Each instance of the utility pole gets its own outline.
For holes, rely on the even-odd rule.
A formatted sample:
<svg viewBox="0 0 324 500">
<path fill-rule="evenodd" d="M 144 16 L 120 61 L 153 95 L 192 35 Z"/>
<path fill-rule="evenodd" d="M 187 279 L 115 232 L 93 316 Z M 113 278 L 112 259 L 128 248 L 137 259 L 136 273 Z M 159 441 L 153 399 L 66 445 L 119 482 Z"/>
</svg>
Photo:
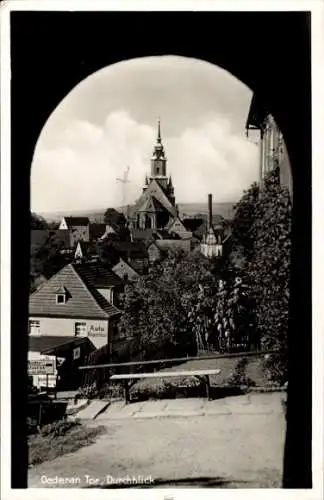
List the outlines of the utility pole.
<svg viewBox="0 0 324 500">
<path fill-rule="evenodd" d="M 116 181 L 122 184 L 122 207 L 124 208 L 126 200 L 126 186 L 130 181 L 128 177 L 129 175 L 130 168 L 128 165 L 125 171 L 124 170 L 123 178 L 116 178 Z"/>
</svg>

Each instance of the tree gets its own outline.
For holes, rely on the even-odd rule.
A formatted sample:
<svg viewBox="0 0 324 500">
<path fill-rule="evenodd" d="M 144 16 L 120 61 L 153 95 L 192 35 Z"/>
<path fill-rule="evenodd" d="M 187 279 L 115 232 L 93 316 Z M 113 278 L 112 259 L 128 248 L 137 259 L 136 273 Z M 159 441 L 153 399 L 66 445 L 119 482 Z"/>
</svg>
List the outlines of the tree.
<svg viewBox="0 0 324 500">
<path fill-rule="evenodd" d="M 248 288 L 248 292 L 254 303 L 254 340 L 257 344 L 260 340 L 262 349 L 277 350 L 278 355 L 268 357 L 265 364 L 266 371 L 273 380 L 283 382 L 287 376 L 287 349 L 289 288 L 290 270 L 291 235 L 291 203 L 288 190 L 280 185 L 279 178 L 279 169 L 278 165 L 264 178 L 264 185 L 256 200 L 252 195 L 248 197 L 244 195 L 238 206 L 242 208 L 240 212 L 240 217 L 233 226 L 233 238 L 238 254 L 242 249 L 245 256 L 244 275 Z M 250 192 L 256 194 L 257 189 L 251 188 Z M 248 230 L 244 233 L 243 227 Z"/>
<path fill-rule="evenodd" d="M 32 212 L 30 214 L 30 218 L 31 230 L 40 229 L 48 229 L 48 225 L 45 219 L 37 214 Z"/>
<path fill-rule="evenodd" d="M 215 266 L 212 260 L 207 259 L 199 253 L 187 253 L 179 251 L 173 251 L 165 260 L 154 265 L 147 276 L 143 276 L 133 284 L 126 287 L 123 306 L 124 312 L 119 326 L 122 333 L 126 334 L 136 339 L 137 346 L 148 357 L 152 351 L 168 345 L 171 351 L 180 355 L 195 354 L 198 349 L 233 350 L 235 343 L 244 342 L 250 318 L 247 312 L 249 306 L 244 295 L 245 289 L 243 284 L 237 285 L 238 291 L 233 290 L 234 282 L 225 283 L 215 271 Z M 238 301 L 231 300 L 231 293 L 237 293 Z"/>
<path fill-rule="evenodd" d="M 239 268 L 244 268 L 245 264 L 252 256 L 253 251 L 254 239 L 251 234 L 254 222 L 255 222 L 259 196 L 259 187 L 257 183 L 253 183 L 248 190 L 244 192 L 242 197 L 236 206 L 234 207 L 235 213 L 232 223 L 232 239 L 233 251 L 231 257 L 232 262 Z"/>
<path fill-rule="evenodd" d="M 119 212 L 113 208 L 108 208 L 105 212 L 104 216 L 104 220 L 105 224 L 111 226 L 115 231 L 115 238 L 119 240 L 125 241 L 129 241 L 130 239 L 129 231 L 127 225 L 127 221 L 123 213 Z"/>
</svg>

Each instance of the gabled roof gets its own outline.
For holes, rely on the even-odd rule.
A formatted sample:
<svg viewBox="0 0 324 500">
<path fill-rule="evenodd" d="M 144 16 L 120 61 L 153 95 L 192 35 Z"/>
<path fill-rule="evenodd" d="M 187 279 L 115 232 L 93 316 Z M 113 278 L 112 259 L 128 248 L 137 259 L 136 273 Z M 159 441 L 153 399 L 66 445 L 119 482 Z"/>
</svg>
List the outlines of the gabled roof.
<svg viewBox="0 0 324 500">
<path fill-rule="evenodd" d="M 64 217 L 64 219 L 68 227 L 79 226 L 87 226 L 91 223 L 90 222 L 88 217 L 76 217 L 71 216 L 67 217 Z"/>
<path fill-rule="evenodd" d="M 118 260 L 120 261 L 111 269 L 119 276 L 123 278 L 124 274 L 128 274 L 129 279 L 130 278 L 135 276 L 139 276 L 137 272 L 130 264 L 126 262 L 122 259 Z"/>
<path fill-rule="evenodd" d="M 136 203 L 133 208 L 132 213 L 137 213 L 148 198 L 153 197 L 169 212 L 172 216 L 176 216 L 176 209 L 167 196 L 165 192 L 157 181 L 153 179 L 145 191 Z"/>
<path fill-rule="evenodd" d="M 186 231 L 188 231 L 184 224 L 183 223 L 179 216 L 178 216 L 173 219 L 170 219 L 168 223 L 165 227 L 165 228 L 167 231 L 171 231 L 173 227 L 176 223 L 180 224 L 181 227 Z"/>
<path fill-rule="evenodd" d="M 88 272 L 81 268 L 86 265 L 68 264 L 33 293 L 31 294 L 29 302 L 29 316 L 36 316 L 64 317 L 79 318 L 86 318 L 105 319 L 120 313 L 118 309 L 107 301 L 97 290 L 96 287 L 101 288 L 111 286 L 110 277 L 114 276 L 114 282 L 123 283 L 114 273 L 104 270 L 99 278 L 90 268 Z M 56 292 L 61 287 L 65 287 L 68 293 L 68 298 L 65 304 L 56 304 Z M 89 268 L 94 266 L 88 265 Z"/>
<path fill-rule="evenodd" d="M 88 242 L 80 240 L 76 245 L 75 249 L 75 253 L 77 251 L 78 247 L 80 248 L 83 256 L 86 256 L 91 254 L 95 254 L 97 253 L 97 249 L 96 244 L 92 242 Z"/>
<path fill-rule="evenodd" d="M 137 207 L 137 212 L 149 212 L 153 213 L 158 212 L 165 212 L 167 209 L 160 203 L 158 199 L 157 200 L 154 196 L 150 196 L 148 197 L 143 199 L 143 203 Z"/>
</svg>

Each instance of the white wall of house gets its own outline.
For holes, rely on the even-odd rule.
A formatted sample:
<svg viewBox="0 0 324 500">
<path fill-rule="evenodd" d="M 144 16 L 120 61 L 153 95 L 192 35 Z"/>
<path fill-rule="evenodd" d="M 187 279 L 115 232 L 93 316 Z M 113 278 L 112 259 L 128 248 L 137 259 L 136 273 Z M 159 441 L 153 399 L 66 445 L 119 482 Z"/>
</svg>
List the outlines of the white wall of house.
<svg viewBox="0 0 324 500">
<path fill-rule="evenodd" d="M 29 318 L 29 322 L 33 322 L 33 328 L 30 332 L 31 335 L 67 336 L 76 337 L 74 336 L 88 337 L 97 349 L 108 343 L 109 320 L 76 319 L 68 318 L 54 318 L 33 316 Z M 39 329 L 37 325 L 35 322 L 39 322 Z"/>
</svg>

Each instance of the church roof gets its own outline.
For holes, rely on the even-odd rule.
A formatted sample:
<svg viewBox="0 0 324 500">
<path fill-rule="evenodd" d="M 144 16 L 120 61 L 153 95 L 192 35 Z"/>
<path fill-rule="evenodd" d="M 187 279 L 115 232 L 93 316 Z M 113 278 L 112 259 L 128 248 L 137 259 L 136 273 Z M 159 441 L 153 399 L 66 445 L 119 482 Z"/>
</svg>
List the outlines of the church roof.
<svg viewBox="0 0 324 500">
<path fill-rule="evenodd" d="M 134 213 L 138 212 L 142 207 L 148 198 L 153 197 L 161 204 L 163 208 L 169 212 L 172 216 L 176 216 L 176 209 L 172 202 L 171 202 L 163 189 L 157 181 L 157 180 L 153 179 L 149 185 L 146 190 L 139 199 L 135 205 L 133 212 Z"/>
<path fill-rule="evenodd" d="M 142 206 L 141 204 L 137 209 L 138 212 L 163 212 L 166 210 L 164 206 L 153 196 L 150 196 L 143 200 Z"/>
</svg>

